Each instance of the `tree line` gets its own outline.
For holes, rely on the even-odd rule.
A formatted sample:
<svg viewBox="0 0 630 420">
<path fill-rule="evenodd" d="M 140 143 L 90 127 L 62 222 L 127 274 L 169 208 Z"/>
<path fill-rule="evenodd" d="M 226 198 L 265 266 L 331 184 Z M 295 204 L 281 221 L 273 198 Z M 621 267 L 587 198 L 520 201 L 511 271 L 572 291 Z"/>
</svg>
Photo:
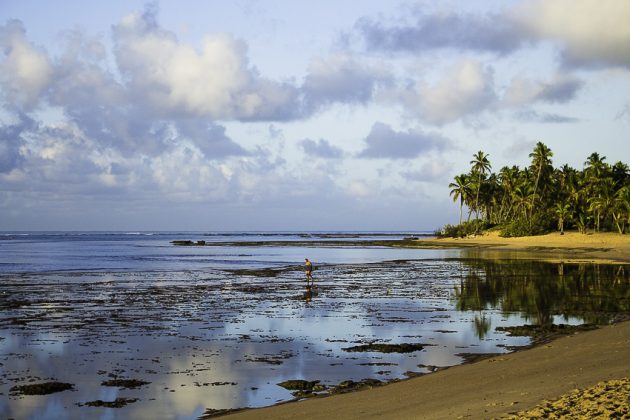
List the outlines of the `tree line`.
<svg viewBox="0 0 630 420">
<path fill-rule="evenodd" d="M 553 151 L 542 142 L 538 142 L 530 154 L 531 163 L 528 167 L 504 166 L 496 173 L 492 172 L 489 155 L 481 151 L 474 153 L 470 171 L 456 176 L 449 186 L 452 200 L 459 203 L 460 215 L 459 226 L 447 225 L 440 231 L 441 236 L 466 236 L 494 226 L 499 228 L 502 236 L 526 236 L 546 233 L 557 229 L 563 234 L 565 228 L 574 228 L 583 233 L 590 231 L 616 231 L 623 234 L 630 230 L 630 169 L 627 164 L 620 161 L 610 165 L 604 156 L 594 153 L 587 157 L 582 170 L 577 170 L 566 164 L 556 169 L 552 164 Z M 464 209 L 468 209 L 465 222 Z"/>
</svg>

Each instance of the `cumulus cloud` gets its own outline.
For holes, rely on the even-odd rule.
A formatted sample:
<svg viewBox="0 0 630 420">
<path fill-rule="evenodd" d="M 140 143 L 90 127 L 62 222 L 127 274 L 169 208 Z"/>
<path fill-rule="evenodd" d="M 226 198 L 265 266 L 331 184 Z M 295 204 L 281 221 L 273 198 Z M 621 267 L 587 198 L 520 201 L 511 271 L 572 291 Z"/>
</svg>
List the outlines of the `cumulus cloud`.
<svg viewBox="0 0 630 420">
<path fill-rule="evenodd" d="M 367 48 L 387 52 L 412 52 L 416 53 L 441 48 L 463 49 L 479 51 L 489 51 L 501 54 L 511 52 L 519 48 L 525 40 L 522 35 L 515 31 L 510 22 L 504 19 L 498 14 L 475 15 L 471 14 L 461 15 L 455 13 L 429 14 L 417 13 L 414 23 L 386 26 L 375 20 L 364 18 L 357 22 L 356 27 L 363 39 Z"/>
<path fill-rule="evenodd" d="M 209 34 L 204 37 L 199 50 L 179 42 L 175 34 L 160 28 L 157 23 L 155 7 L 147 7 L 143 13 L 130 15 L 114 27 L 114 51 L 118 67 L 132 95 L 162 116 L 175 116 L 183 114 L 221 119 L 261 120 L 266 119 L 286 119 L 294 116 L 297 109 L 297 89 L 291 85 L 272 81 L 261 77 L 248 61 L 246 44 L 228 34 Z"/>
<path fill-rule="evenodd" d="M 630 3 L 625 0 L 610 0 L 603 2 L 595 0 L 527 0 L 518 2 L 496 13 L 477 14 L 450 12 L 427 14 L 416 12 L 412 21 L 387 25 L 378 20 L 361 18 L 354 27 L 367 49 L 382 52 L 420 53 L 444 48 L 477 52 L 489 52 L 503 55 L 517 51 L 525 47 L 542 42 L 553 41 L 559 50 L 564 65 L 571 67 L 600 67 L 615 66 L 630 67 L 630 27 L 627 23 L 630 17 Z"/>
<path fill-rule="evenodd" d="M 448 140 L 440 135 L 435 133 L 426 133 L 420 130 L 396 131 L 386 124 L 379 122 L 373 124 L 369 134 L 365 139 L 366 146 L 364 150 L 359 153 L 357 157 L 365 158 L 412 159 L 425 152 L 442 149 L 448 144 Z"/>
<path fill-rule="evenodd" d="M 305 96 L 305 101 L 311 109 L 315 109 L 320 106 L 335 102 L 352 103 L 359 103 L 364 104 L 371 100 L 376 87 L 380 84 L 387 83 L 391 80 L 392 76 L 387 69 L 380 65 L 361 63 L 347 54 L 338 53 L 325 58 L 317 58 L 311 61 L 302 89 Z"/>
<path fill-rule="evenodd" d="M 409 114 L 417 116 L 428 122 L 439 125 L 452 122 L 468 115 L 479 113 L 491 106 L 496 100 L 494 89 L 493 73 L 491 69 L 483 66 L 477 60 L 464 60 L 454 65 L 437 83 L 429 84 L 420 82 L 416 83 L 410 88 L 404 88 L 387 94 L 388 99 L 402 104 L 407 110 Z"/>
<path fill-rule="evenodd" d="M 609 0 L 602 2 L 595 0 L 535 0 L 521 2 L 510 14 L 510 18 L 519 23 L 528 36 L 537 40 L 553 40 L 559 43 L 565 64 L 572 66 L 617 66 L 630 67 L 630 24 L 630 2 L 623 0 Z"/>
<path fill-rule="evenodd" d="M 452 164 L 444 161 L 432 160 L 434 161 L 426 162 L 417 170 L 410 170 L 401 172 L 401 176 L 405 179 L 410 181 L 429 182 L 444 179 L 449 175 L 452 169 Z"/>
<path fill-rule="evenodd" d="M 202 155 L 186 147 L 180 147 L 169 151 L 151 160 L 150 165 L 152 179 L 160 191 L 168 199 L 173 201 L 200 202 L 215 202 L 225 200 L 229 190 L 229 174 L 219 166 L 211 164 L 204 159 Z"/>
<path fill-rule="evenodd" d="M 8 173 L 17 168 L 23 163 L 24 159 L 21 149 L 25 143 L 24 135 L 36 125 L 35 121 L 25 115 L 19 115 L 19 121 L 14 124 L 4 125 L 0 126 L 0 173 Z"/>
<path fill-rule="evenodd" d="M 503 99 L 507 105 L 515 106 L 537 102 L 539 101 L 549 103 L 565 103 L 573 100 L 585 82 L 574 76 L 566 74 L 557 74 L 551 81 L 547 82 L 535 81 L 530 79 L 520 78 L 514 78 L 507 89 Z"/>
<path fill-rule="evenodd" d="M 231 156 L 238 156 L 247 155 L 248 152 L 227 136 L 225 127 L 202 120 L 187 120 L 183 121 L 178 121 L 176 125 L 176 130 L 181 138 L 189 140 L 201 150 L 207 158 L 216 159 Z"/>
<path fill-rule="evenodd" d="M 36 105 L 40 97 L 50 83 L 52 75 L 52 68 L 47 55 L 33 46 L 26 38 L 26 31 L 22 23 L 16 20 L 11 20 L 5 25 L 0 27 L 0 48 L 3 52 L 0 56 L 0 84 L 5 101 L 12 105 L 25 109 L 31 108 Z"/>
<path fill-rule="evenodd" d="M 127 106 L 133 101 L 126 94 L 124 88 L 108 68 L 106 47 L 100 39 L 92 38 L 80 31 L 67 31 L 63 37 L 65 42 L 64 49 L 58 58 L 54 60 L 53 73 L 54 81 L 51 85 L 49 96 L 51 104 L 63 107 L 73 112 L 96 106 L 103 107 Z"/>
<path fill-rule="evenodd" d="M 344 154 L 343 150 L 331 144 L 325 139 L 320 139 L 316 141 L 309 139 L 305 139 L 300 142 L 300 146 L 308 156 L 312 156 L 324 158 L 329 159 L 338 159 L 342 158 Z"/>
</svg>

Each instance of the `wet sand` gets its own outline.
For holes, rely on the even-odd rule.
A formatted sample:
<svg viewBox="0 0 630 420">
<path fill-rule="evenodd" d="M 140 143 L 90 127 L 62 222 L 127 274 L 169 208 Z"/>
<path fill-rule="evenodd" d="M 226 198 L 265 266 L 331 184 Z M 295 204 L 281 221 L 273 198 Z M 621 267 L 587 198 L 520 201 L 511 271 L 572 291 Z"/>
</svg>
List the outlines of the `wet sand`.
<svg viewBox="0 0 630 420">
<path fill-rule="evenodd" d="M 453 238 L 418 240 L 408 245 L 421 248 L 431 248 L 435 247 L 444 248 L 452 247 L 457 248 L 466 248 L 470 253 L 479 258 L 516 258 L 539 259 L 554 262 L 599 262 L 603 263 L 614 262 L 630 263 L 630 235 L 621 235 L 613 232 L 581 234 L 575 231 L 570 231 L 561 236 L 558 232 L 537 236 L 513 238 L 502 238 L 495 232 L 464 238 Z"/>
<path fill-rule="evenodd" d="M 572 391 L 593 386 L 602 381 L 630 377 L 630 322 L 624 322 L 592 331 L 577 333 L 531 349 L 486 359 L 476 363 L 458 366 L 424 376 L 392 384 L 382 388 L 235 413 L 228 418 L 238 419 L 286 419 L 299 418 L 308 419 L 355 418 L 422 419 L 498 418 L 533 408 L 545 400 L 554 400 Z M 602 401 L 606 399 L 607 393 L 599 394 Z"/>
</svg>

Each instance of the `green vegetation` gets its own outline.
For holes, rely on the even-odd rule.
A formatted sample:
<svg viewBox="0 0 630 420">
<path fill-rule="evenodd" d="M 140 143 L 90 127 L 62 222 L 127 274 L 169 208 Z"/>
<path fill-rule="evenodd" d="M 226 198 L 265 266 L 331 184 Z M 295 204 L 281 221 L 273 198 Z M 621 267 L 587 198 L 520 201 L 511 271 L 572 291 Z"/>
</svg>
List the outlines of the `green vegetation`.
<svg viewBox="0 0 630 420">
<path fill-rule="evenodd" d="M 460 211 L 459 226 L 446 225 L 438 234 L 444 237 L 462 237 L 478 233 L 493 226 L 500 230 L 501 236 L 508 237 L 538 235 L 558 229 L 563 234 L 565 229 L 575 228 L 585 234 L 588 230 L 601 231 L 615 231 L 621 234 L 630 232 L 630 167 L 621 161 L 611 165 L 605 162 L 606 158 L 594 152 L 586 160 L 581 171 L 566 165 L 555 169 L 552 164 L 553 153 L 544 143 L 538 142 L 530 155 L 531 165 L 522 169 L 517 166 L 501 168 L 498 174 L 492 172 L 488 155 L 481 151 L 474 154 L 469 173 L 457 175 L 449 185 L 452 200 L 459 203 Z M 463 210 L 465 206 L 468 210 L 467 220 L 463 222 Z M 475 218 L 470 220 L 474 212 Z"/>
<path fill-rule="evenodd" d="M 512 260 L 480 260 L 470 260 L 468 270 L 462 277 L 459 285 L 455 286 L 454 295 L 457 309 L 461 311 L 484 311 L 488 309 L 498 309 L 506 316 L 513 313 L 521 313 L 532 324 L 549 328 L 562 314 L 565 322 L 571 317 L 581 318 L 587 324 L 607 324 L 617 318 L 625 319 L 630 313 L 630 271 L 626 265 L 560 264 L 535 261 Z"/>
</svg>

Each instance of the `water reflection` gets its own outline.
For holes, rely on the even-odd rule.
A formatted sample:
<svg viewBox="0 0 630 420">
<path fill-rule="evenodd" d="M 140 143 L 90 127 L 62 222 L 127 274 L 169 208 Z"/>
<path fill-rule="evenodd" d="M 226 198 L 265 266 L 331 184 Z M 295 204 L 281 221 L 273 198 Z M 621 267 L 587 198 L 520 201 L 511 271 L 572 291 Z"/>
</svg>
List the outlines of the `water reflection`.
<svg viewBox="0 0 630 420">
<path fill-rule="evenodd" d="M 478 315 L 475 315 L 474 322 L 474 329 L 476 336 L 480 339 L 484 339 L 488 334 L 490 330 L 492 324 L 490 318 L 482 313 Z"/>
<path fill-rule="evenodd" d="M 627 265 L 559 264 L 525 261 L 428 259 L 361 264 L 339 264 L 320 267 L 316 284 L 304 284 L 304 272 L 298 268 L 273 272 L 257 270 L 258 275 L 217 270 L 184 272 L 36 274 L 0 278 L 0 412 L 6 417 L 26 418 L 101 417 L 117 418 L 164 417 L 196 418 L 207 408 L 215 409 L 269 405 L 292 398 L 289 392 L 275 384 L 288 379 L 320 380 L 329 387 L 349 379 L 374 378 L 385 381 L 404 377 L 407 372 L 428 373 L 434 367 L 462 363 L 461 353 L 498 353 L 530 343 L 527 337 L 510 337 L 496 328 L 533 323 L 544 326 L 559 321 L 573 324 L 606 322 L 616 314 L 630 312 L 630 285 Z M 40 397 L 9 397 L 9 389 L 17 384 L 51 378 L 76 384 L 76 391 Z M 347 352 L 345 348 L 373 342 L 424 344 L 424 350 L 411 353 Z M 134 390 L 103 387 L 100 382 L 112 377 L 143 379 L 151 383 Z M 119 396 L 140 399 L 121 409 L 77 406 L 95 399 L 112 400 Z"/>
<path fill-rule="evenodd" d="M 572 264 L 517 260 L 513 261 L 490 261 L 478 260 L 469 262 L 470 269 L 455 289 L 456 305 L 459 310 L 483 311 L 490 308 L 499 309 L 504 313 L 520 313 L 529 321 L 540 326 L 547 326 L 553 323 L 554 316 L 560 315 L 565 318 L 576 317 L 587 323 L 607 323 L 614 314 L 630 312 L 629 268 L 623 265 Z"/>
</svg>

